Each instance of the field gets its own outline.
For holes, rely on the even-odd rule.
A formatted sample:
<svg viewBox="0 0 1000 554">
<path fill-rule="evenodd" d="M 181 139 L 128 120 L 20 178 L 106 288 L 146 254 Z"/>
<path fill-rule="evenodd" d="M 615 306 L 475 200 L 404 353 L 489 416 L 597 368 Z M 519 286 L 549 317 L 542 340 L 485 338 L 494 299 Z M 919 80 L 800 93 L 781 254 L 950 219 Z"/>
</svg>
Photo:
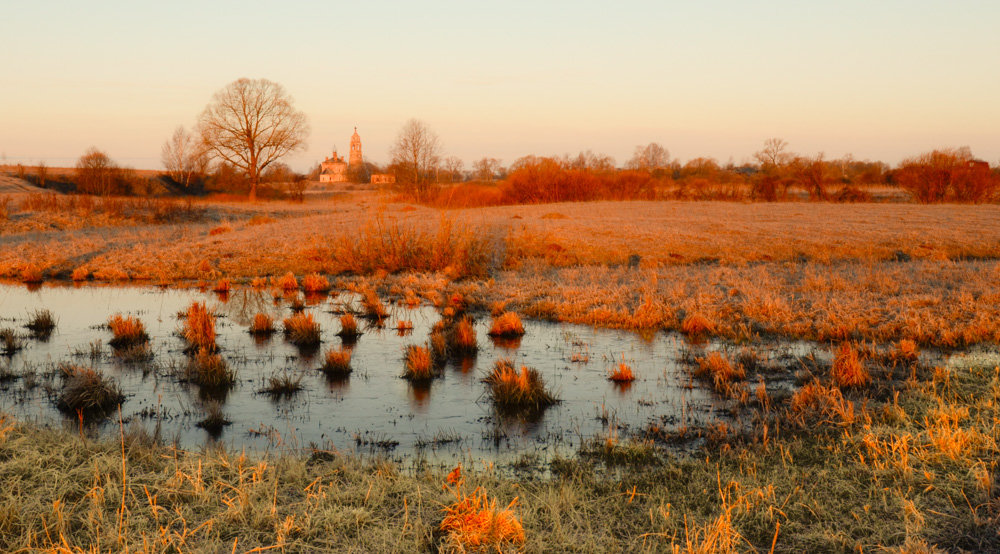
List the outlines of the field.
<svg viewBox="0 0 1000 554">
<path fill-rule="evenodd" d="M 690 386 L 712 391 L 727 415 L 709 425 L 646 424 L 587 437 L 572 455 L 544 457 L 528 452 L 510 464 L 468 463 L 457 471 L 416 458 L 396 461 L 317 448 L 298 454 L 244 456 L 224 449 L 184 452 L 127 425 L 97 439 L 69 425 L 50 429 L 6 417 L 0 427 L 0 474 L 10 493 L 0 504 L 0 549 L 185 551 L 335 550 L 378 551 L 450 550 L 760 552 L 845 551 L 995 551 L 1000 548 L 1000 371 L 994 351 L 1000 340 L 1000 207 L 987 205 L 677 202 L 596 202 L 443 210 L 402 202 L 370 192 L 352 192 L 293 202 L 86 200 L 19 193 L 0 198 L 0 275 L 12 282 L 72 282 L 84 287 L 126 283 L 185 287 L 277 287 L 289 271 L 296 291 L 307 274 L 327 276 L 333 289 L 434 307 L 447 322 L 456 309 L 487 318 L 509 311 L 525 319 L 629 330 L 650 343 L 684 337 Z M 779 361 L 764 354 L 766 344 L 801 344 L 830 354 Z"/>
</svg>

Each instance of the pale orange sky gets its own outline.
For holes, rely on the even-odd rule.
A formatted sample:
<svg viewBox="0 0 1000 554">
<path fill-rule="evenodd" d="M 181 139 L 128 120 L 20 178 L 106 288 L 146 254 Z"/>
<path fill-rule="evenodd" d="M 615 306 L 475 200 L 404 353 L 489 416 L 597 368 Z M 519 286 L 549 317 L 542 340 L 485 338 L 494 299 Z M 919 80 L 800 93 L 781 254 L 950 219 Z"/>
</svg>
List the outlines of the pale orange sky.
<svg viewBox="0 0 1000 554">
<path fill-rule="evenodd" d="M 287 160 L 296 170 L 307 171 L 335 146 L 346 151 L 353 125 L 358 125 L 367 160 L 385 164 L 395 133 L 411 116 L 423 120 L 440 135 L 445 152 L 469 162 L 486 155 L 510 162 L 523 155 L 571 154 L 588 148 L 626 162 L 636 145 L 657 141 L 683 161 L 700 155 L 738 162 L 749 159 L 766 137 L 783 137 L 797 153 L 896 161 L 938 147 L 969 145 L 974 154 L 995 164 L 1000 160 L 1000 76 L 995 59 L 1000 50 L 1000 3 L 980 1 L 849 1 L 819 5 L 808 1 L 731 2 L 495 2 L 353 3 L 346 5 L 287 2 L 277 5 L 250 2 L 84 3 L 32 2 L 9 5 L 0 26 L 0 152 L 8 161 L 70 166 L 88 146 L 100 147 L 119 162 L 141 168 L 160 168 L 159 149 L 177 125 L 192 126 L 213 93 L 238 77 L 267 78 L 282 83 L 308 117 L 312 131 L 308 150 Z"/>
</svg>

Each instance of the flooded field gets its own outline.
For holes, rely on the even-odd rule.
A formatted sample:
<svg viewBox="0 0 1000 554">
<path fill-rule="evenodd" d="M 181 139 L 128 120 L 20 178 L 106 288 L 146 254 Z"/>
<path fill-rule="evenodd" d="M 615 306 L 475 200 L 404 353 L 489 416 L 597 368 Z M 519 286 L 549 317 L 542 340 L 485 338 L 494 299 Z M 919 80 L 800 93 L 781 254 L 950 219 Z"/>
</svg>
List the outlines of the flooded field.
<svg viewBox="0 0 1000 554">
<path fill-rule="evenodd" d="M 690 376 L 691 357 L 725 346 L 717 344 L 690 345 L 683 337 L 661 333 L 646 339 L 630 332 L 525 320 L 525 334 L 520 340 L 494 341 L 487 337 L 491 316 L 472 313 L 480 350 L 475 356 L 449 358 L 441 377 L 421 386 L 401 378 L 406 345 L 424 345 L 441 314 L 427 303 L 410 309 L 400 303 L 384 304 L 389 314 L 380 325 L 359 319 L 363 335 L 350 343 L 352 373 L 344 379 L 330 379 L 320 370 L 326 350 L 341 348 L 339 315 L 359 312 L 360 297 L 347 291 L 306 297 L 240 287 L 225 295 L 194 289 L 46 286 L 32 290 L 16 285 L 1 285 L 0 290 L 0 328 L 14 329 L 23 347 L 0 357 L 0 408 L 23 420 L 80 427 L 77 414 L 60 412 L 55 405 L 61 385 L 60 364 L 91 367 L 118 381 L 125 396 L 121 414 L 126 427 L 139 425 L 187 449 L 217 442 L 254 452 L 314 446 L 342 451 L 385 452 L 397 457 L 418 453 L 440 458 L 470 455 L 504 460 L 529 451 L 545 454 L 577 448 L 584 439 L 644 428 L 652 423 L 666 429 L 703 426 L 728 418 L 723 402 L 712 390 Z M 209 394 L 183 379 L 187 344 L 179 333 L 184 313 L 192 302 L 205 302 L 216 318 L 218 350 L 237 377 L 233 388 Z M 497 413 L 482 381 L 498 359 L 536 368 L 559 402 L 535 417 Z M 148 360 L 124 361 L 109 344 L 108 318 L 117 313 L 135 316 L 145 325 L 152 354 Z M 302 350 L 284 339 L 280 322 L 295 310 L 312 315 L 321 327 L 322 345 Z M 51 310 L 57 325 L 48 338 L 34 337 L 25 326 L 37 310 Z M 296 394 L 278 397 L 261 392 L 272 376 L 286 376 L 302 386 Z M 257 312 L 271 315 L 280 331 L 266 338 L 252 336 L 247 329 Z M 797 343 L 770 349 L 770 356 L 792 359 L 812 354 L 809 344 Z M 229 423 L 212 433 L 197 425 L 215 405 Z M 83 423 L 92 432 L 118 435 L 117 413 L 99 421 Z M 607 379 L 611 370 L 623 361 L 636 373 L 634 382 L 619 384 Z M 397 331 L 399 321 L 412 321 L 412 330 Z M 821 346 L 817 355 L 829 356 Z"/>
</svg>

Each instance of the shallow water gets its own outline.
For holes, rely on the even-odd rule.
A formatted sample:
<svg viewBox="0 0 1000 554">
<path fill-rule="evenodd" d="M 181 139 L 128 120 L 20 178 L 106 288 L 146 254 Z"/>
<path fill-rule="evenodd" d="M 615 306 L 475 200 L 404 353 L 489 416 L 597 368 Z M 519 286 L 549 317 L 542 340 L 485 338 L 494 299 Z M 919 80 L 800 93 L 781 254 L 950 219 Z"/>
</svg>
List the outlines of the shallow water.
<svg viewBox="0 0 1000 554">
<path fill-rule="evenodd" d="M 353 347 L 352 374 L 345 382 L 330 382 L 319 369 L 325 349 L 340 347 L 338 312 L 360 305 L 352 292 L 309 298 L 306 309 L 322 326 L 323 346 L 311 356 L 285 341 L 280 333 L 258 342 L 246 330 L 255 312 L 268 312 L 278 321 L 292 314 L 288 298 L 275 300 L 270 292 L 239 288 L 225 297 L 195 289 L 163 289 L 151 287 L 45 286 L 31 291 L 20 285 L 0 285 L 0 328 L 10 327 L 27 336 L 23 326 L 36 309 L 53 311 L 58 325 L 49 340 L 27 339 L 23 350 L 0 360 L 17 377 L 0 384 L 0 409 L 24 420 L 71 425 L 78 423 L 56 410 L 52 392 L 61 385 L 54 369 L 60 361 L 89 365 L 118 380 L 126 396 L 121 413 L 126 424 L 158 429 L 162 437 L 189 449 L 220 442 L 232 448 L 260 451 L 311 446 L 348 451 L 387 451 L 394 456 L 423 455 L 441 458 L 464 456 L 507 460 L 526 452 L 572 451 L 585 439 L 624 429 L 638 429 L 655 420 L 662 428 L 704 425 L 723 417 L 721 401 L 686 372 L 681 359 L 690 348 L 715 348 L 719 345 L 690 346 L 680 337 L 661 333 L 648 340 L 629 332 L 525 320 L 526 334 L 518 344 L 495 344 L 487 338 L 489 316 L 478 317 L 476 325 L 480 348 L 477 357 L 450 361 L 443 377 L 419 388 L 401 378 L 404 346 L 425 343 L 439 315 L 430 305 L 409 309 L 395 304 L 383 329 L 368 328 Z M 237 370 L 238 383 L 223 399 L 223 411 L 231 423 L 217 437 L 194 425 L 204 417 L 204 402 L 195 386 L 179 381 L 174 372 L 186 362 L 178 315 L 194 301 L 205 301 L 217 315 L 218 344 L 229 365 Z M 537 369 L 560 401 L 533 422 L 494 413 L 481 380 L 501 356 Z M 126 364 L 116 359 L 107 343 L 112 335 L 103 325 L 117 311 L 138 316 L 146 326 L 155 358 L 148 364 Z M 289 400 L 275 400 L 259 391 L 275 372 L 302 376 L 303 390 Z M 624 358 L 639 378 L 629 386 L 621 387 L 607 380 L 608 370 Z M 807 344 L 784 345 L 784 356 L 802 356 L 812 350 Z M 94 427 L 98 433 L 118 433 L 117 415 Z M 391 328 L 400 320 L 412 320 L 414 331 L 403 336 Z M 102 341 L 99 358 L 90 357 L 91 343 Z"/>
</svg>

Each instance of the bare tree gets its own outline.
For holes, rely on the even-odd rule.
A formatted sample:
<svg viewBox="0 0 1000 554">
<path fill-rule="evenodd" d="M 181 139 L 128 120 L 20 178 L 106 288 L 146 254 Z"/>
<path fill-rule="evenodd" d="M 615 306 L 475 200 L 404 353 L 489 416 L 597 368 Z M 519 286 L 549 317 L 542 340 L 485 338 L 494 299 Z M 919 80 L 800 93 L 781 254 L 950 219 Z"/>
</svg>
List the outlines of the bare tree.
<svg viewBox="0 0 1000 554">
<path fill-rule="evenodd" d="M 636 146 L 633 156 L 626 165 L 627 169 L 632 169 L 652 171 L 658 169 L 667 168 L 669 161 L 669 154 L 668 150 L 658 143 L 652 142 L 645 146 Z"/>
<path fill-rule="evenodd" d="M 444 160 L 443 167 L 452 182 L 464 180 L 463 179 L 464 162 L 456 156 L 450 156 Z"/>
<path fill-rule="evenodd" d="M 207 171 L 209 160 L 206 149 L 200 138 L 191 133 L 186 132 L 183 126 L 178 126 L 170 139 L 163 144 L 161 151 L 161 160 L 168 174 L 173 181 L 187 188 L 196 177 L 203 174 Z"/>
<path fill-rule="evenodd" d="M 426 192 L 431 171 L 437 166 L 441 150 L 440 141 L 437 135 L 423 122 L 415 119 L 410 119 L 401 129 L 392 148 L 391 153 L 393 164 L 402 169 L 402 175 L 397 176 L 397 180 L 414 186 L 418 198 L 422 198 Z"/>
<path fill-rule="evenodd" d="M 485 157 L 473 163 L 476 176 L 480 181 L 493 182 L 501 166 L 501 159 Z"/>
<path fill-rule="evenodd" d="M 112 161 L 108 155 L 95 147 L 91 147 L 78 160 L 76 167 L 76 177 L 78 189 L 85 193 L 101 195 L 108 195 L 115 192 L 119 170 L 118 166 Z"/>
<path fill-rule="evenodd" d="M 250 182 L 250 199 L 254 200 L 262 172 L 271 164 L 288 154 L 304 148 L 309 131 L 305 115 L 293 107 L 291 98 L 279 84 L 263 79 L 254 80 L 243 78 L 230 84 L 215 94 L 212 101 L 201 114 L 198 127 L 202 141 L 210 155 L 238 168 L 246 174 Z"/>
<path fill-rule="evenodd" d="M 765 168 L 770 167 L 779 167 L 789 162 L 793 156 L 789 153 L 784 151 L 789 147 L 787 141 L 779 138 L 770 138 L 765 140 L 763 149 L 755 153 L 754 156 Z"/>
</svg>

